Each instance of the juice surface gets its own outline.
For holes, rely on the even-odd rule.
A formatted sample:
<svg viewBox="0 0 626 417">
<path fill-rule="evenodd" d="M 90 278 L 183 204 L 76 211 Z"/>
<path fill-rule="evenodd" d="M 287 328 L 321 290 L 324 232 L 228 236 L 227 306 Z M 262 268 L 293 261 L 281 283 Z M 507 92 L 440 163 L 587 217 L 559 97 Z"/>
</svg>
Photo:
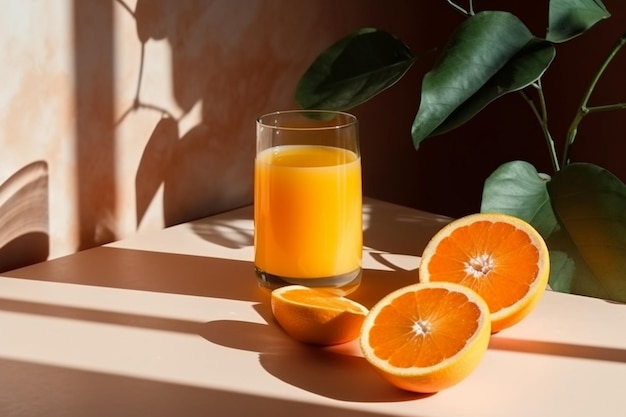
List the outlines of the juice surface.
<svg viewBox="0 0 626 417">
<path fill-rule="evenodd" d="M 324 146 L 288 145 L 270 148 L 258 154 L 255 163 L 255 266 L 273 275 L 295 278 L 325 278 L 352 272 L 361 267 L 362 247 L 362 202 L 360 158 L 353 152 L 344 149 Z"/>
</svg>

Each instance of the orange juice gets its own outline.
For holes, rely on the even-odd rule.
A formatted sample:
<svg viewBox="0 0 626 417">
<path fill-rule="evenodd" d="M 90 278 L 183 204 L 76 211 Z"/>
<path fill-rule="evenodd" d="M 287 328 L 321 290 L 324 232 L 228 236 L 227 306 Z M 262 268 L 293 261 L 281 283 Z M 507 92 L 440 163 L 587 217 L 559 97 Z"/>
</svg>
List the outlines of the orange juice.
<svg viewBox="0 0 626 417">
<path fill-rule="evenodd" d="M 255 165 L 255 267 L 266 273 L 283 278 L 295 278 L 299 280 L 331 278 L 360 271 L 362 252 L 362 203 L 360 158 L 352 151 L 335 147 L 311 145 L 283 145 L 266 149 L 257 155 Z"/>
</svg>

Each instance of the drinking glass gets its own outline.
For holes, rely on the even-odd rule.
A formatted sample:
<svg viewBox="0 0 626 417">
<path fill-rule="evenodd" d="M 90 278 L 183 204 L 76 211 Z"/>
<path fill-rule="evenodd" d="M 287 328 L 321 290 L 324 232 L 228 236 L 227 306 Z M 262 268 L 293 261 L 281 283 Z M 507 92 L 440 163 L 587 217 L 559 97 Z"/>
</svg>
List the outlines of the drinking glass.
<svg viewBox="0 0 626 417">
<path fill-rule="evenodd" d="M 362 200 L 361 167 L 358 136 L 358 122 L 355 116 L 345 112 L 293 110 L 270 113 L 259 117 L 256 124 L 257 142 L 254 183 L 255 268 L 259 285 L 270 290 L 285 285 L 296 284 L 330 290 L 339 294 L 347 294 L 356 289 L 361 281 L 362 239 Z"/>
</svg>

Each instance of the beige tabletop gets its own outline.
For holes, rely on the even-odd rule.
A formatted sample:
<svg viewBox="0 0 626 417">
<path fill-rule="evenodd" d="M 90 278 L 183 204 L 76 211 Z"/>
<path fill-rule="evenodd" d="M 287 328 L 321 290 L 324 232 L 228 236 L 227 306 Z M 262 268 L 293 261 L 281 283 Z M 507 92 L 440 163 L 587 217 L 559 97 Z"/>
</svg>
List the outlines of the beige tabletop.
<svg viewBox="0 0 626 417">
<path fill-rule="evenodd" d="M 0 417 L 33 416 L 365 416 L 533 416 L 626 416 L 626 305 L 547 291 L 536 310 L 523 322 L 492 337 L 487 354 L 476 371 L 458 385 L 434 395 L 421 395 L 398 390 L 382 380 L 361 356 L 356 342 L 329 348 L 310 347 L 289 339 L 273 321 L 265 292 L 257 288 L 251 262 L 253 229 L 250 206 L 155 232 L 139 234 L 127 240 L 13 271 L 0 276 Z M 419 256 L 427 240 L 446 222 L 446 218 L 374 200 L 366 200 L 364 212 L 365 240 L 363 284 L 352 297 L 369 306 L 388 291 L 416 281 Z"/>
</svg>

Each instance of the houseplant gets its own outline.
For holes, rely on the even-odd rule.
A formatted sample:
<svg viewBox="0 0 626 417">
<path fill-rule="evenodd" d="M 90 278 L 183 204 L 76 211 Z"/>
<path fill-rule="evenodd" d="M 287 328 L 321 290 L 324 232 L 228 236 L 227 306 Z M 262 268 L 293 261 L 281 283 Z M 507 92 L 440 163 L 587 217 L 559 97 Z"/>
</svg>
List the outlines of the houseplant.
<svg viewBox="0 0 626 417">
<path fill-rule="evenodd" d="M 492 102 L 509 93 L 522 94 L 541 127 L 554 171 L 544 176 L 528 161 L 506 161 L 487 178 L 483 189 L 481 211 L 495 211 L 513 214 L 530 222 L 544 237 L 550 249 L 551 267 L 550 285 L 552 289 L 626 302 L 626 185 L 606 169 L 590 163 L 571 163 L 570 155 L 581 121 L 592 113 L 626 109 L 626 103 L 589 106 L 589 99 L 604 71 L 626 42 L 626 32 L 619 38 L 590 83 L 569 129 L 561 155 L 557 152 L 548 124 L 547 107 L 541 80 L 555 58 L 558 45 L 582 34 L 610 14 L 601 0 L 550 0 L 548 8 L 548 28 L 545 36 L 535 36 L 518 17 L 508 11 L 475 11 L 472 0 L 466 9 L 451 0 L 446 0 L 453 10 L 463 13 L 466 17 L 451 35 L 433 68 L 423 77 L 420 104 L 411 128 L 411 136 L 416 150 L 424 140 L 460 127 Z M 365 102 L 396 83 L 411 69 L 416 57 L 405 43 L 390 33 L 373 28 L 362 28 L 341 39 L 320 54 L 302 77 L 296 90 L 296 99 L 302 107 L 347 110 Z"/>
</svg>

